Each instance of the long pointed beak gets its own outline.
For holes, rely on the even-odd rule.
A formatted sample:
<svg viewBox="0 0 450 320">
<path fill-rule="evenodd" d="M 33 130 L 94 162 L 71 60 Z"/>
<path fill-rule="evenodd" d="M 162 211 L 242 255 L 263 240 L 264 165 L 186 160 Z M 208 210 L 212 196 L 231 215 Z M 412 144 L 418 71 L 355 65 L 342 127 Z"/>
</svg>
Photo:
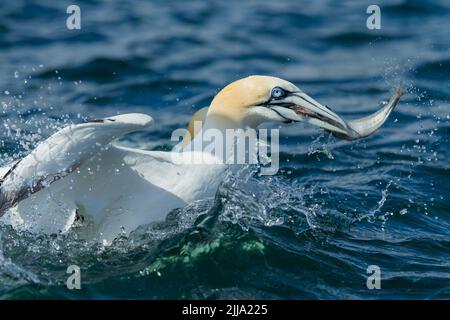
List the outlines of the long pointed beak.
<svg viewBox="0 0 450 320">
<path fill-rule="evenodd" d="M 336 114 L 328 107 L 321 104 L 301 91 L 293 93 L 281 101 L 277 101 L 270 104 L 269 107 L 276 112 L 288 122 L 292 121 L 295 122 L 303 121 L 321 127 L 337 136 L 347 140 L 354 140 L 370 136 L 380 128 L 387 119 L 392 110 L 396 107 L 403 93 L 399 88 L 395 93 L 389 102 L 375 113 L 363 118 L 350 121 L 346 121 Z"/>
</svg>

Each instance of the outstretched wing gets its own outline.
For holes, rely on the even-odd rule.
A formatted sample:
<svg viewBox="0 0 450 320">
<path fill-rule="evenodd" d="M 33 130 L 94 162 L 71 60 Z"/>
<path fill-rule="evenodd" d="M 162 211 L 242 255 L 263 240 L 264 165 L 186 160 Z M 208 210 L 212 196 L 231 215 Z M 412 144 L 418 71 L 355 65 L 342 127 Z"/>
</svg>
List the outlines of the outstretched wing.
<svg viewBox="0 0 450 320">
<path fill-rule="evenodd" d="M 142 114 L 125 114 L 108 118 L 90 121 L 82 124 L 71 125 L 62 129 L 38 145 L 31 153 L 8 168 L 0 168 L 0 217 L 7 210 L 32 194 L 42 189 L 65 176 L 108 146 L 111 141 L 118 137 L 130 132 L 137 131 L 150 126 L 153 120 L 150 116 Z"/>
</svg>

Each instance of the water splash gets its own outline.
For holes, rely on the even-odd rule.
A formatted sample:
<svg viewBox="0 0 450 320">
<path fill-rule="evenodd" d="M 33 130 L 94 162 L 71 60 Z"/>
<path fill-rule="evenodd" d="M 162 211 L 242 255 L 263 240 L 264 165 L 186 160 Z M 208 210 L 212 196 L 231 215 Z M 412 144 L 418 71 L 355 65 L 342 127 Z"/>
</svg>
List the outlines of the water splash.
<svg viewBox="0 0 450 320">
<path fill-rule="evenodd" d="M 329 160 L 333 160 L 334 158 L 330 148 L 331 144 L 334 140 L 333 135 L 330 133 L 322 132 L 318 137 L 313 140 L 308 149 L 308 155 L 321 154 L 324 154 Z M 324 137 L 327 139 L 325 142 L 321 142 Z M 316 160 L 320 161 L 320 159 L 318 155 Z"/>
</svg>

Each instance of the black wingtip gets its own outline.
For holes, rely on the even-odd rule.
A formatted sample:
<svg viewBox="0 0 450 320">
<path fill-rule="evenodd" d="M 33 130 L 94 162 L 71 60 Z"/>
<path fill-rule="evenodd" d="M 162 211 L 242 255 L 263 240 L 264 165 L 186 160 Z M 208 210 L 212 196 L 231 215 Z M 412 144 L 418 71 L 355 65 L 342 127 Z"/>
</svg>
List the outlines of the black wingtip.
<svg viewBox="0 0 450 320">
<path fill-rule="evenodd" d="M 95 119 L 85 120 L 85 123 L 105 123 L 107 121 L 111 122 L 115 122 L 116 121 L 115 119 L 107 118 L 105 119 Z"/>
</svg>

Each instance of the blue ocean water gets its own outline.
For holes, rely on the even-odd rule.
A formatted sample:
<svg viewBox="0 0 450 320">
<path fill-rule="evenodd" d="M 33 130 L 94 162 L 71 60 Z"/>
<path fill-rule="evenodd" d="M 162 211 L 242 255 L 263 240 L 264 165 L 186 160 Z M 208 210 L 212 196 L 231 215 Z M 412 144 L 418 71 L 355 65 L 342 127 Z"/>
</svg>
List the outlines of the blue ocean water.
<svg viewBox="0 0 450 320">
<path fill-rule="evenodd" d="M 381 9 L 381 30 L 368 30 L 366 9 L 374 1 L 173 1 L 124 1 L 78 0 L 82 19 L 81 31 L 66 29 L 68 1 L 19 0 L 0 3 L 0 165 L 28 154 L 36 144 L 67 123 L 130 112 L 143 112 L 154 116 L 155 126 L 149 131 L 131 134 L 121 139 L 121 144 L 150 150 L 171 148 L 170 133 L 177 128 L 184 128 L 194 111 L 209 104 L 216 92 L 231 81 L 253 74 L 275 75 L 290 81 L 346 119 L 358 118 L 376 110 L 398 85 L 408 92 L 379 133 L 358 142 L 341 141 L 303 123 L 281 126 L 281 171 L 275 176 L 256 176 L 251 169 L 245 176 L 233 176 L 222 183 L 215 198 L 193 203 L 172 213 L 166 222 L 156 226 L 144 226 L 127 238 L 121 238 L 109 247 L 67 236 L 32 235 L 0 225 L 0 298 L 187 299 L 257 298 L 280 299 L 450 299 L 450 189 L 449 182 L 450 90 L 450 3 L 446 1 L 377 1 Z M 82 267 L 82 290 L 66 289 L 67 267 L 73 263 Z M 379 265 L 381 272 L 381 290 L 369 290 L 366 285 L 369 265 Z"/>
</svg>

